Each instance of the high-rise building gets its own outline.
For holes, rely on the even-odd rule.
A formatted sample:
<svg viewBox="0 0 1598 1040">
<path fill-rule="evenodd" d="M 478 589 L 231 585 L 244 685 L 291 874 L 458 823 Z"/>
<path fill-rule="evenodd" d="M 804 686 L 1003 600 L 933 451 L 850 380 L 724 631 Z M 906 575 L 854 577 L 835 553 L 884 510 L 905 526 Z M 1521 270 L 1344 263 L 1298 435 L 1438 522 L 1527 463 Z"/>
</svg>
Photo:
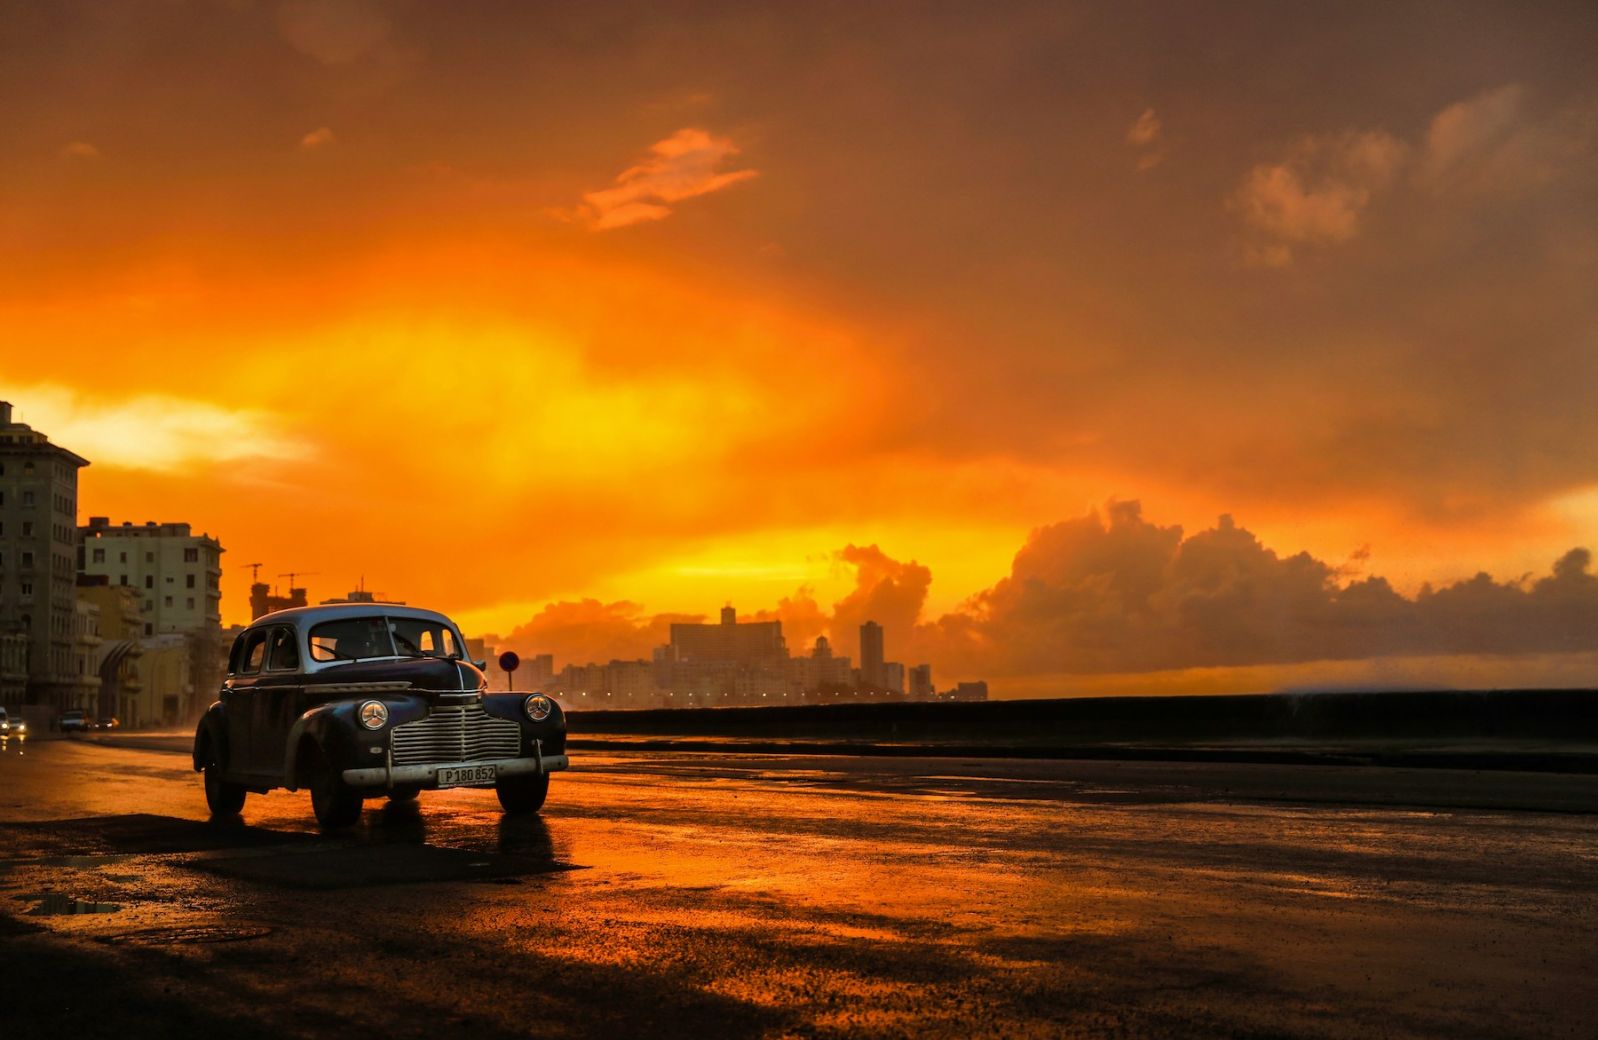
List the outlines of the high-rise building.
<svg viewBox="0 0 1598 1040">
<path fill-rule="evenodd" d="M 141 599 L 141 611 L 148 627 L 145 636 L 220 631 L 220 555 L 225 551 L 217 540 L 206 534 L 194 535 L 188 523 L 111 524 L 107 517 L 91 517 L 88 525 L 80 528 L 81 542 L 79 550 L 82 574 L 106 577 L 111 584 L 132 587 Z"/>
<path fill-rule="evenodd" d="M 781 700 L 789 691 L 789 659 L 780 621 L 739 623 L 733 607 L 722 608 L 719 624 L 679 623 L 670 625 L 670 643 L 654 653 L 656 683 L 679 703 L 728 704 Z"/>
<path fill-rule="evenodd" d="M 51 442 L 45 434 L 14 420 L 12 404 L 0 401 L 0 637 L 11 635 L 10 669 L 0 668 L 0 703 L 48 704 L 59 710 L 75 702 L 82 693 L 83 677 L 76 674 L 74 653 L 83 635 L 75 635 L 76 521 L 78 472 L 89 461 Z M 26 660 L 23 673 L 15 671 L 14 649 L 17 635 L 26 636 Z"/>
<path fill-rule="evenodd" d="M 889 662 L 883 664 L 883 678 L 882 687 L 889 692 L 902 695 L 905 690 L 905 667 L 901 662 Z"/>
<path fill-rule="evenodd" d="M 935 694 L 935 689 L 933 683 L 931 665 L 926 663 L 910 667 L 908 674 L 908 687 L 907 694 L 911 699 L 922 700 L 931 700 Z"/>
<path fill-rule="evenodd" d="M 860 676 L 862 685 L 871 688 L 881 688 L 885 686 L 884 653 L 884 633 L 881 625 L 873 621 L 867 621 L 860 628 L 860 639 L 861 655 Z"/>
</svg>

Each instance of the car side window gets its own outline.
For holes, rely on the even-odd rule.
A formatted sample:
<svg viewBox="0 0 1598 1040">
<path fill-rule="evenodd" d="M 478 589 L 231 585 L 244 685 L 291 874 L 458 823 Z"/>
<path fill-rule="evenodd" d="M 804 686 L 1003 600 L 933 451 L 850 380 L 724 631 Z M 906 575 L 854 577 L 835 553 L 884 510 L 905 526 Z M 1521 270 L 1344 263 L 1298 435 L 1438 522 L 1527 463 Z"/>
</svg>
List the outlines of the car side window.
<svg viewBox="0 0 1598 1040">
<path fill-rule="evenodd" d="M 267 642 L 267 631 L 262 631 L 248 634 L 242 657 L 242 666 L 239 671 L 244 674 L 252 674 L 260 671 L 264 660 Z"/>
<path fill-rule="evenodd" d="M 268 669 L 275 671 L 294 671 L 299 669 L 299 654 L 294 629 L 286 627 L 273 628 L 269 641 Z"/>
<path fill-rule="evenodd" d="M 233 642 L 229 655 L 228 670 L 230 674 L 237 673 L 240 669 L 243 660 L 242 651 L 245 640 L 242 632 Z"/>
</svg>

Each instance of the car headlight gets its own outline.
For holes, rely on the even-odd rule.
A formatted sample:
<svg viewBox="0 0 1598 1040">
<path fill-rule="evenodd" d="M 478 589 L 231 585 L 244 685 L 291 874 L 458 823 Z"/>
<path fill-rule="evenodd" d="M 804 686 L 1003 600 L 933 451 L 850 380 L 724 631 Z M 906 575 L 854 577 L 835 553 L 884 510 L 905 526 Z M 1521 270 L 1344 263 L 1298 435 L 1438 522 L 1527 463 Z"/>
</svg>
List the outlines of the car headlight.
<svg viewBox="0 0 1598 1040">
<path fill-rule="evenodd" d="M 547 696 L 540 694 L 535 694 L 526 698 L 524 704 L 525 710 L 529 718 L 534 721 L 542 721 L 550 716 L 553 709 L 553 701 Z"/>
<path fill-rule="evenodd" d="M 365 702 L 360 706 L 358 714 L 361 724 L 369 730 L 379 730 L 388 722 L 389 712 L 386 706 L 381 702 L 373 700 Z"/>
</svg>

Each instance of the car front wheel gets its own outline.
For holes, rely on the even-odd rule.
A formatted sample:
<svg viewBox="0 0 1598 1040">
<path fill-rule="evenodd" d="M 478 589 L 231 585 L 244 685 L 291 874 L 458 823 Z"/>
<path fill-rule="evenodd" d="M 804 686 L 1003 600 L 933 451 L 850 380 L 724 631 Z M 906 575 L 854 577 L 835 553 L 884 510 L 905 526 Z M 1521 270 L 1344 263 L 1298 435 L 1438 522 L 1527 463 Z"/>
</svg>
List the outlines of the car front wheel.
<svg viewBox="0 0 1598 1040">
<path fill-rule="evenodd" d="M 241 811 L 246 799 L 246 790 L 242 785 L 222 780 L 219 767 L 213 765 L 205 768 L 203 773 L 205 794 L 208 807 L 213 817 L 225 817 L 237 815 Z"/>
<path fill-rule="evenodd" d="M 509 813 L 530 813 L 538 811 L 546 800 L 550 778 L 547 773 L 500 778 L 496 785 L 496 792 L 503 809 Z"/>
<path fill-rule="evenodd" d="M 310 788 L 313 812 L 320 826 L 326 830 L 345 828 L 354 824 L 362 812 L 363 800 L 359 792 L 347 785 L 319 750 L 310 764 Z"/>
</svg>

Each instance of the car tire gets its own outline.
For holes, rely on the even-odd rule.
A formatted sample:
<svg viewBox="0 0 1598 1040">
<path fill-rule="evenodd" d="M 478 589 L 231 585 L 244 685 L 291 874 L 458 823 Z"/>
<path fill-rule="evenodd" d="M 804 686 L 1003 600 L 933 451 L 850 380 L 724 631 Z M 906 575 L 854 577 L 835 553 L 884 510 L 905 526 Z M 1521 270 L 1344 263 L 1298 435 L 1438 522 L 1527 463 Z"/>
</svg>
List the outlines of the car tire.
<svg viewBox="0 0 1598 1040">
<path fill-rule="evenodd" d="M 359 819 L 363 806 L 363 799 L 359 792 L 347 785 L 321 752 L 317 751 L 309 767 L 309 783 L 313 812 L 322 829 L 331 830 L 349 827 Z"/>
<path fill-rule="evenodd" d="M 205 767 L 203 772 L 206 801 L 213 818 L 231 817 L 239 814 L 245 802 L 247 792 L 243 785 L 228 782 L 222 779 L 219 767 L 212 765 Z"/>
<path fill-rule="evenodd" d="M 496 793 L 501 806 L 507 813 L 520 814 L 537 812 L 546 800 L 550 776 L 546 773 L 502 778 L 496 784 Z"/>
<path fill-rule="evenodd" d="M 392 790 L 388 795 L 389 802 L 396 804 L 414 802 L 418 797 L 420 789 L 414 788 Z"/>
</svg>

